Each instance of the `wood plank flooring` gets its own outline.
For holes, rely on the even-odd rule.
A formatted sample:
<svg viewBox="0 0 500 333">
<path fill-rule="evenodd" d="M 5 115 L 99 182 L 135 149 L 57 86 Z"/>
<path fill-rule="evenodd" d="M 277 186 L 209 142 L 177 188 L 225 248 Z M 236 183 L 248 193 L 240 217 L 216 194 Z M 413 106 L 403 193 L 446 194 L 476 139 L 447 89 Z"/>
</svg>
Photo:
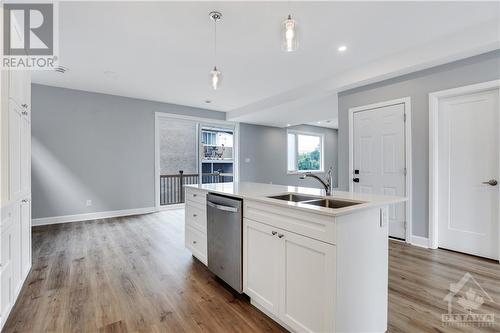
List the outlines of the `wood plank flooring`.
<svg viewBox="0 0 500 333">
<path fill-rule="evenodd" d="M 33 268 L 3 332 L 284 332 L 282 328 L 256 309 L 243 297 L 236 297 L 219 283 L 207 269 L 184 249 L 183 210 L 173 210 L 155 214 L 40 227 L 33 228 Z M 443 250 L 426 250 L 391 241 L 390 246 L 389 299 L 389 332 L 499 332 L 500 306 L 486 301 L 481 308 L 484 312 L 493 312 L 496 316 L 496 327 L 446 327 L 441 324 L 441 314 L 447 312 L 447 303 L 443 301 L 451 282 L 456 282 L 469 271 L 496 302 L 500 301 L 500 265 L 494 262 Z"/>
</svg>

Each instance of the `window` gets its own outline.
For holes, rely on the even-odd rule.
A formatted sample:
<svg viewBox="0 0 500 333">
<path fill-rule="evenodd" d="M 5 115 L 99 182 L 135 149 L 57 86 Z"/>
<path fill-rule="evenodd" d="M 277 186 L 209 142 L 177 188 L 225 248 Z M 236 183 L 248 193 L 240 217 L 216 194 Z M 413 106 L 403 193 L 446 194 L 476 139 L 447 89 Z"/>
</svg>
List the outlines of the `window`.
<svg viewBox="0 0 500 333">
<path fill-rule="evenodd" d="M 297 132 L 293 131 L 288 131 L 287 136 L 287 169 L 288 173 L 313 172 L 323 172 L 323 136 L 318 134 Z"/>
</svg>

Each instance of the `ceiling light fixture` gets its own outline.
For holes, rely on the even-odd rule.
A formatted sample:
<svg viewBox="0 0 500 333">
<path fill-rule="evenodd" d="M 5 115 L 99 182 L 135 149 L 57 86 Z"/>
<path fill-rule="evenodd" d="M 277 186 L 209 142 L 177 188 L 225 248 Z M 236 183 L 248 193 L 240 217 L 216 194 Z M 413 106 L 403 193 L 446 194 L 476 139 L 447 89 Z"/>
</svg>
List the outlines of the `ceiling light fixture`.
<svg viewBox="0 0 500 333">
<path fill-rule="evenodd" d="M 342 45 L 338 47 L 338 51 L 341 52 L 345 52 L 347 50 L 347 46 L 343 45 Z"/>
<path fill-rule="evenodd" d="M 292 19 L 291 14 L 289 14 L 288 17 L 283 23 L 284 33 L 283 31 L 284 37 L 283 46 L 283 50 L 287 52 L 292 52 L 297 50 L 298 48 L 298 44 L 297 25 L 296 21 Z"/>
<path fill-rule="evenodd" d="M 209 17 L 214 21 L 214 60 L 216 63 L 217 59 L 217 22 L 222 19 L 222 15 L 221 13 L 216 11 L 213 11 L 209 13 Z M 216 65 L 215 65 L 213 69 L 210 73 L 211 83 L 213 89 L 216 90 L 218 89 L 221 83 L 222 75 L 220 71 L 218 69 Z"/>
</svg>

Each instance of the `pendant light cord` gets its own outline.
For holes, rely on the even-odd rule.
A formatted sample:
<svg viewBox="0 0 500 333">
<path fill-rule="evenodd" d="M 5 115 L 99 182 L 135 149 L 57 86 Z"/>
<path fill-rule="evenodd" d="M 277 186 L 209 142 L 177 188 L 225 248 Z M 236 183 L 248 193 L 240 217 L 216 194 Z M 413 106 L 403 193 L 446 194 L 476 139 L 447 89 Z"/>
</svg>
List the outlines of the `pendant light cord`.
<svg viewBox="0 0 500 333">
<path fill-rule="evenodd" d="M 214 20 L 214 60 L 216 63 L 217 59 L 217 20 Z"/>
</svg>

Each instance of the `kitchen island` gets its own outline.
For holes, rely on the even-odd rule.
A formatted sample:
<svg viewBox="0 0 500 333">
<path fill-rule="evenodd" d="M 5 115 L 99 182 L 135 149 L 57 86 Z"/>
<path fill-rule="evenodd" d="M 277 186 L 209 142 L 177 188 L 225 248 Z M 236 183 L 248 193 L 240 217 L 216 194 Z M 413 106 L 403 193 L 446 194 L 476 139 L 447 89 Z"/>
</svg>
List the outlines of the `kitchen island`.
<svg viewBox="0 0 500 333">
<path fill-rule="evenodd" d="M 331 196 L 325 196 L 324 190 L 309 188 L 240 182 L 193 185 L 186 186 L 186 246 L 196 258 L 207 265 L 207 218 L 206 197 L 208 193 L 241 199 L 243 203 L 242 246 L 243 292 L 250 297 L 251 303 L 290 331 L 305 332 L 385 332 L 387 328 L 388 294 L 388 231 L 389 205 L 406 200 L 403 198 L 334 191 Z"/>
</svg>

